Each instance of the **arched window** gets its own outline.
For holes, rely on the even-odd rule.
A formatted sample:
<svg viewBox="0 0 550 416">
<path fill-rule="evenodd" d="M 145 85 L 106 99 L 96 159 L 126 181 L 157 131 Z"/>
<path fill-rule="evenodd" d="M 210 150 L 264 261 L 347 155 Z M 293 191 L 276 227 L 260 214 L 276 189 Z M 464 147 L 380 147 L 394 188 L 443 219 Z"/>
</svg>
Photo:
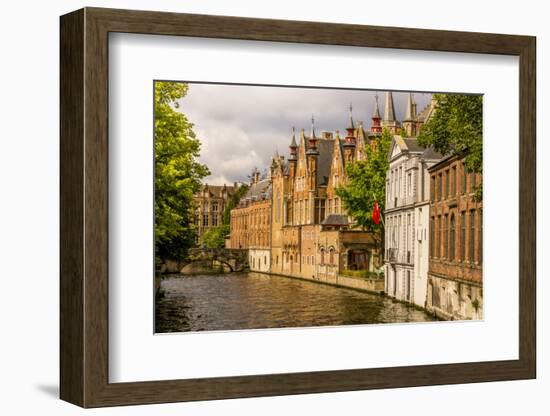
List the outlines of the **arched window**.
<svg viewBox="0 0 550 416">
<path fill-rule="evenodd" d="M 455 238 L 456 234 L 455 230 L 456 226 L 455 222 L 455 218 L 454 214 L 451 214 L 450 223 L 450 229 L 449 260 L 454 261 L 455 257 Z"/>
<path fill-rule="evenodd" d="M 321 248 L 320 253 L 320 262 L 323 266 L 325 263 L 325 252 L 324 248 Z"/>
<path fill-rule="evenodd" d="M 334 263 L 335 265 L 334 260 L 334 250 L 335 249 L 331 248 L 329 250 L 329 264 L 333 265 Z"/>
</svg>

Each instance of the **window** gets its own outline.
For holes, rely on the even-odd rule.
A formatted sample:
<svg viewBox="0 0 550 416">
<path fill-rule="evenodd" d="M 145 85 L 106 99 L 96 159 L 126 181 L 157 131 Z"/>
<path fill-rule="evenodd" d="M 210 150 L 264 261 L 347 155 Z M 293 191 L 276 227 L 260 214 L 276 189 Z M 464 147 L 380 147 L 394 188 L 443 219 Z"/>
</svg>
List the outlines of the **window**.
<svg viewBox="0 0 550 416">
<path fill-rule="evenodd" d="M 476 175 L 474 171 L 470 172 L 470 192 L 475 192 L 476 184 Z"/>
<path fill-rule="evenodd" d="M 433 257 L 434 257 L 434 253 L 435 235 L 435 219 L 436 218 L 432 217 L 430 219 L 430 256 Z"/>
<path fill-rule="evenodd" d="M 454 214 L 451 214 L 450 223 L 450 237 L 449 246 L 450 244 L 449 251 L 449 260 L 454 261 L 455 257 L 455 240 L 456 236 L 455 229 L 456 224 L 455 223 L 455 218 Z"/>
<path fill-rule="evenodd" d="M 218 224 L 218 217 L 216 213 L 215 212 L 212 216 L 212 226 L 217 226 Z"/>
<path fill-rule="evenodd" d="M 461 186 L 461 193 L 464 195 L 466 192 L 467 187 L 466 180 L 466 168 L 465 163 L 462 163 L 462 167 Z"/>
<path fill-rule="evenodd" d="M 475 211 L 471 209 L 470 214 L 470 223 L 469 244 L 469 261 L 473 263 L 475 260 Z"/>
<path fill-rule="evenodd" d="M 444 222 L 443 229 L 444 227 L 443 246 L 443 253 L 442 257 L 448 258 L 448 216 L 449 215 L 445 214 L 444 218 Z"/>
<path fill-rule="evenodd" d="M 456 195 L 457 191 L 457 187 L 456 186 L 457 182 L 456 177 L 456 166 L 453 166 L 451 172 L 451 194 L 452 196 Z"/>
<path fill-rule="evenodd" d="M 323 266 L 325 263 L 325 251 L 323 247 L 320 251 L 320 262 Z"/>
<path fill-rule="evenodd" d="M 212 203 L 212 211 L 217 212 L 218 210 L 218 204 L 216 203 Z"/>
<path fill-rule="evenodd" d="M 440 201 L 442 200 L 443 188 L 442 174 L 439 174 L 438 177 L 438 200 Z"/>
<path fill-rule="evenodd" d="M 412 182 L 411 177 L 412 177 L 410 172 L 407 176 L 407 194 L 410 196 L 412 192 L 412 188 L 411 183 Z"/>
<path fill-rule="evenodd" d="M 439 232 L 438 251 L 438 257 L 442 258 L 443 256 L 443 243 L 444 239 L 443 230 L 444 226 L 443 228 L 442 218 L 440 214 L 438 217 Z"/>
<path fill-rule="evenodd" d="M 334 264 L 334 250 L 335 249 L 331 248 L 329 250 L 329 264 Z"/>
<path fill-rule="evenodd" d="M 312 254 L 311 259 L 311 264 L 314 265 L 315 263 L 315 258 Z"/>
<path fill-rule="evenodd" d="M 445 174 L 445 197 L 448 198 L 450 193 L 450 172 L 448 169 Z"/>
<path fill-rule="evenodd" d="M 460 242 L 461 246 L 460 251 L 460 259 L 463 263 L 465 261 L 466 253 L 466 213 L 462 211 L 461 215 L 460 224 L 461 222 Z"/>
<path fill-rule="evenodd" d="M 431 201 L 435 201 L 435 176 L 432 176 L 431 179 L 430 196 Z"/>
<path fill-rule="evenodd" d="M 209 225 L 209 216 L 207 215 L 203 215 L 203 226 L 206 227 Z"/>
<path fill-rule="evenodd" d="M 267 263 L 267 258 L 268 257 L 264 256 L 264 265 L 268 264 Z"/>
</svg>

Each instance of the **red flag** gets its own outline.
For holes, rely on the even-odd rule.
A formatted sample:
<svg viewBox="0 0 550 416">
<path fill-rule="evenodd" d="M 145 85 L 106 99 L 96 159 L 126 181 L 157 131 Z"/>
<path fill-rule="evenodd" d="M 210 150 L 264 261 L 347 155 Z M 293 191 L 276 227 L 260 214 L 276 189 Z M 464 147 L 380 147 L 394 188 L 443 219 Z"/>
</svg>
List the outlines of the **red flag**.
<svg viewBox="0 0 550 416">
<path fill-rule="evenodd" d="M 380 208 L 376 200 L 374 203 L 372 215 L 373 222 L 376 224 L 378 224 L 380 223 L 381 213 Z"/>
</svg>

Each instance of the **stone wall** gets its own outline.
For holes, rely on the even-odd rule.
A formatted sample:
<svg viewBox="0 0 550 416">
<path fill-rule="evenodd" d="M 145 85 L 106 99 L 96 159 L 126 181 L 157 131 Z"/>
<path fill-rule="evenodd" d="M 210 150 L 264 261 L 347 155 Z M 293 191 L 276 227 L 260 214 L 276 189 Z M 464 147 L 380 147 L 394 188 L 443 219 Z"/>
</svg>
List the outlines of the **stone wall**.
<svg viewBox="0 0 550 416">
<path fill-rule="evenodd" d="M 439 318 L 447 320 L 476 320 L 483 319 L 483 290 L 481 284 L 473 282 L 455 280 L 431 273 L 428 276 L 427 300 L 426 309 L 430 312 L 436 314 Z"/>
</svg>

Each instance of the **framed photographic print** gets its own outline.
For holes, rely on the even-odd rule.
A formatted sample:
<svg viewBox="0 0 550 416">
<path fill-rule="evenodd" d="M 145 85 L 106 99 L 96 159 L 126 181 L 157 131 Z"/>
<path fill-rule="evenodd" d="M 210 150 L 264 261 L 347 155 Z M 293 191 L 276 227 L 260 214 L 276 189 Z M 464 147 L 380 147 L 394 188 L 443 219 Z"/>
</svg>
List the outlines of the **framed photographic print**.
<svg viewBox="0 0 550 416">
<path fill-rule="evenodd" d="M 523 379 L 536 377 L 535 277 L 535 37 L 90 8 L 61 16 L 61 399 L 85 407 L 155 403 Z"/>
</svg>

